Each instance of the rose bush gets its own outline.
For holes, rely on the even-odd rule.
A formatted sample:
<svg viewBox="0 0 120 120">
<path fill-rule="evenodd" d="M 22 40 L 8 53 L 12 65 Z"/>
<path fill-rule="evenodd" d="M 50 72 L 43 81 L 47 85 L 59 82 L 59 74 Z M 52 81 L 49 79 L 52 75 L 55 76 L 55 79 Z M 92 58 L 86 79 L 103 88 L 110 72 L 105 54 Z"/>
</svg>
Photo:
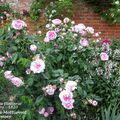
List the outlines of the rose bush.
<svg viewBox="0 0 120 120">
<path fill-rule="evenodd" d="M 65 18 L 63 21 L 58 19 L 53 20 L 47 25 L 46 32 L 38 36 L 36 35 L 28 35 L 25 24 L 22 26 L 20 22 L 17 26 L 21 29 L 16 29 L 15 27 L 11 27 L 3 30 L 1 30 L 0 41 L 0 60 L 3 64 L 0 69 L 1 69 L 1 75 L 0 80 L 5 82 L 5 84 L 10 90 L 5 100 L 11 100 L 12 95 L 12 101 L 18 101 L 22 102 L 22 106 L 20 106 L 19 110 L 23 110 L 27 112 L 24 116 L 13 118 L 14 120 L 20 119 L 20 120 L 24 119 L 33 120 L 42 120 L 46 119 L 51 120 L 69 120 L 73 119 L 92 120 L 97 120 L 101 118 L 101 107 L 105 107 L 109 105 L 114 105 L 114 102 L 118 103 L 120 94 L 120 68 L 120 63 L 119 65 L 120 57 L 120 41 L 101 40 L 99 33 L 95 33 L 95 30 L 91 27 L 87 27 L 82 24 L 76 24 L 68 18 Z M 3 89 L 5 92 L 6 88 Z"/>
</svg>

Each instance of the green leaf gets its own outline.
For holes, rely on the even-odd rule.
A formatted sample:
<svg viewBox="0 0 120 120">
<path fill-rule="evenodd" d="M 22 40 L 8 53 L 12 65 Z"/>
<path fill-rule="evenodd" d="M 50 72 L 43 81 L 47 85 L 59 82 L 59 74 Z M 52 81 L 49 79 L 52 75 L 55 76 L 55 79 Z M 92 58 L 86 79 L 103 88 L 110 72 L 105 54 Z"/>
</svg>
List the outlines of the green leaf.
<svg viewBox="0 0 120 120">
<path fill-rule="evenodd" d="M 11 58 L 12 64 L 16 63 L 18 56 L 17 52 L 16 54 L 15 52 L 12 56 L 12 60 Z"/>
<path fill-rule="evenodd" d="M 20 58 L 17 62 L 19 63 L 25 67 L 29 67 L 31 62 L 29 59 L 25 58 Z"/>
</svg>

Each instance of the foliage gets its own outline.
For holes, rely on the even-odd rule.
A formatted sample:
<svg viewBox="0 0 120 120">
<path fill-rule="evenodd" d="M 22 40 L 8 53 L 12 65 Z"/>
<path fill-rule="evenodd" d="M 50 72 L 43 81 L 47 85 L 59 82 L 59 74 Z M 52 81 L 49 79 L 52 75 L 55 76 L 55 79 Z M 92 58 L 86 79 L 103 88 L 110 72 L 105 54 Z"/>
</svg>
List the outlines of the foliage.
<svg viewBox="0 0 120 120">
<path fill-rule="evenodd" d="M 72 17 L 73 9 L 73 1 L 71 0 L 56 0 L 58 1 L 52 0 L 35 0 L 35 2 L 34 0 L 30 9 L 30 18 L 35 21 L 39 19 L 38 18 L 41 12 L 44 11 L 45 11 L 46 18 L 47 20 L 59 17 L 63 17 L 62 18 L 66 16 L 70 17 L 71 15 Z"/>
<path fill-rule="evenodd" d="M 108 1 L 103 0 L 99 1 L 100 0 L 84 0 L 93 6 L 94 10 L 102 16 L 107 22 L 112 24 L 119 23 L 120 23 L 120 15 L 119 17 L 120 11 L 120 1 L 118 0 L 106 0 Z"/>
<path fill-rule="evenodd" d="M 30 18 L 35 21 L 37 21 L 38 18 L 42 9 L 45 7 L 46 0 L 37 0 L 33 1 L 33 2 L 30 9 Z"/>
<path fill-rule="evenodd" d="M 74 119 L 89 120 L 97 120 L 102 117 L 100 115 L 102 106 L 104 108 L 109 106 L 111 104 L 112 106 L 116 100 L 118 105 L 120 93 L 120 63 L 120 41 L 115 40 L 111 41 L 108 40 L 100 41 L 99 33 L 95 33 L 93 27 L 87 27 L 82 24 L 75 25 L 74 21 L 72 21 L 68 18 L 65 18 L 62 22 L 56 25 L 55 20 L 46 25 L 47 27 L 47 33 L 43 34 L 40 36 L 32 35 L 28 35 L 26 28 L 20 29 L 21 30 L 15 29 L 15 26 L 9 27 L 5 29 L 0 31 L 0 55 L 6 58 L 5 61 L 1 61 L 4 63 L 1 67 L 1 73 L 0 82 L 7 81 L 8 85 L 13 86 L 9 88 L 11 89 L 12 93 L 8 94 L 8 101 L 10 96 L 14 96 L 13 102 L 19 101 L 23 104 L 19 107 L 19 110 L 25 110 L 26 114 L 19 120 L 24 119 L 34 120 L 38 119 L 39 120 L 45 119 L 52 120 L 69 120 Z M 66 89 L 66 86 L 69 81 L 72 81 L 77 84 L 73 90 L 71 94 L 73 94 L 74 106 L 70 110 L 65 108 L 62 104 L 61 100 L 59 96 L 62 91 Z M 43 60 L 45 63 L 45 70 L 37 73 L 31 68 L 32 63 L 37 60 Z M 47 117 L 45 113 L 40 114 L 41 109 L 44 108 L 49 114 L 48 107 L 53 107 L 54 111 L 50 114 Z M 25 83 L 18 86 L 13 81 L 14 76 L 17 76 Z M 5 71 L 12 71 L 11 80 L 5 79 Z M 100 57 L 103 52 L 110 57 L 104 60 Z M 30 46 L 34 44 L 38 49 L 33 51 Z M 3 92 L 7 88 L 3 85 L 2 85 Z M 44 65 L 42 64 L 34 67 L 38 68 Z M 17 116 L 15 119 L 16 120 L 20 118 Z M 4 102 L 4 99 L 0 100 Z"/>
<path fill-rule="evenodd" d="M 106 109 L 102 110 L 102 120 L 119 120 L 120 118 L 120 112 L 117 111 L 118 107 L 119 106 L 115 104 L 114 108 L 113 106 L 112 108 L 111 105 L 107 108 L 109 109 Z"/>
<path fill-rule="evenodd" d="M 56 17 L 63 18 L 66 16 L 67 17 L 72 17 L 73 16 L 74 8 L 74 4 L 72 0 L 57 0 L 59 1 L 52 2 L 48 5 L 45 13 L 47 21 L 49 21 L 51 19 L 58 18 Z"/>
<path fill-rule="evenodd" d="M 9 4 L 0 4 L 0 22 L 7 19 L 10 15 L 8 14 L 12 13 L 12 9 L 10 8 Z"/>
</svg>

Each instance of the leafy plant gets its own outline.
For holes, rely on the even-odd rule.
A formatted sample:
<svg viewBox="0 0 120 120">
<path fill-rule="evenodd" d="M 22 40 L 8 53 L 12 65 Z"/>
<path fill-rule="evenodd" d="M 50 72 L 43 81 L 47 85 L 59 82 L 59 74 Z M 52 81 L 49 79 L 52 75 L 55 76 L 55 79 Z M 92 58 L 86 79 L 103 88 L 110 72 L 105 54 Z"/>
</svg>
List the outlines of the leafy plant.
<svg viewBox="0 0 120 120">
<path fill-rule="evenodd" d="M 115 105 L 113 108 L 111 105 L 107 108 L 109 109 L 105 109 L 103 110 L 102 108 L 102 120 L 119 120 L 120 118 L 120 111 L 117 110 L 119 109 L 118 105 Z"/>
<path fill-rule="evenodd" d="M 120 21 L 120 15 L 119 17 L 120 11 L 120 1 L 118 0 L 107 0 L 109 1 L 101 0 L 102 1 L 97 0 L 93 0 L 89 1 L 90 0 L 85 0 L 86 3 L 87 1 L 87 3 L 92 5 L 92 6 L 95 11 L 96 12 L 100 14 L 103 18 L 104 19 L 109 23 L 112 24 L 119 23 Z"/>
<path fill-rule="evenodd" d="M 44 10 L 45 6 L 46 0 L 36 0 L 34 1 L 33 2 L 30 9 L 30 17 L 33 21 L 37 21 L 40 14 L 43 8 Z"/>
<path fill-rule="evenodd" d="M 112 40 L 100 40 L 99 33 L 95 33 L 94 29 L 91 27 L 87 27 L 82 24 L 76 24 L 68 18 L 64 18 L 63 20 L 57 19 L 52 20 L 46 25 L 47 27 L 46 32 L 45 32 L 38 36 L 36 35 L 28 35 L 25 22 L 20 20 L 16 20 L 12 21 L 12 24 L 4 29 L 0 30 L 0 61 L 1 65 L 0 69 L 1 73 L 0 81 L 2 86 L 1 90 L 6 92 L 6 87 L 8 84 L 8 93 L 6 97 L 2 94 L 1 101 L 9 100 L 11 96 L 13 97 L 12 101 L 16 102 L 20 101 L 22 103 L 18 109 L 22 111 L 26 111 L 26 115 L 17 116 L 13 119 L 27 119 L 32 120 L 41 119 L 58 120 L 56 119 L 63 120 L 79 119 L 84 120 L 96 120 L 101 119 L 101 108 L 104 108 L 109 105 L 113 106 L 115 101 L 118 105 L 119 109 L 120 91 L 119 82 L 120 74 L 120 41 Z"/>
</svg>

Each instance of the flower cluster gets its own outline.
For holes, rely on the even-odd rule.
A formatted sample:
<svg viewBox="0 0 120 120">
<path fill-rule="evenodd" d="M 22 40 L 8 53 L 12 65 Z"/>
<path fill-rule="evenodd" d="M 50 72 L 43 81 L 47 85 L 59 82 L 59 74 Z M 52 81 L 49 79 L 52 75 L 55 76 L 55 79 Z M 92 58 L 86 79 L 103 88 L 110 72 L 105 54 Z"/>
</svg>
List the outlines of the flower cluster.
<svg viewBox="0 0 120 120">
<path fill-rule="evenodd" d="M 4 73 L 4 77 L 10 81 L 11 81 L 11 83 L 17 87 L 19 87 L 23 85 L 24 84 L 22 80 L 20 78 L 16 77 L 12 74 L 12 71 L 5 71 Z"/>
<path fill-rule="evenodd" d="M 43 108 L 39 109 L 38 113 L 41 115 L 45 116 L 43 117 L 48 117 L 51 113 L 52 115 L 54 111 L 54 107 L 47 107 L 47 109 Z"/>
<path fill-rule="evenodd" d="M 54 94 L 56 90 L 56 85 L 47 85 L 44 89 L 43 87 L 43 91 L 44 91 L 46 95 L 54 95 Z"/>
<path fill-rule="evenodd" d="M 77 84 L 75 81 L 68 81 L 65 86 L 65 90 L 62 90 L 59 95 L 60 101 L 61 99 L 62 104 L 64 107 L 65 108 L 69 110 L 75 107 L 73 105 L 74 102 L 72 90 L 73 92 L 76 88 Z"/>
<path fill-rule="evenodd" d="M 68 18 L 64 18 L 63 20 L 58 19 L 54 19 L 50 21 L 50 23 L 46 25 L 46 32 L 44 35 L 40 30 L 34 35 L 29 35 L 24 27 L 26 27 L 26 23 L 21 20 L 13 20 L 11 27 L 12 27 L 11 31 L 5 31 L 3 39 L 4 39 L 1 43 L 6 43 L 2 46 L 0 43 L 0 51 L 1 51 L 0 58 L 0 74 L 4 74 L 0 78 L 5 78 L 15 86 L 17 86 L 10 89 L 17 89 L 21 94 L 19 95 L 17 90 L 15 95 L 19 99 L 26 104 L 33 113 L 33 115 L 37 113 L 32 110 L 36 111 L 37 110 L 40 115 L 38 116 L 34 115 L 34 119 L 42 119 L 43 117 L 53 119 L 66 119 L 66 116 L 62 116 L 67 114 L 68 119 L 78 119 L 85 113 L 82 111 L 92 114 L 96 111 L 101 111 L 100 108 L 104 106 L 109 104 L 108 101 L 113 101 L 113 98 L 118 99 L 119 94 L 117 86 L 119 85 L 119 75 L 120 77 L 119 66 L 120 68 L 119 62 L 120 50 L 117 45 L 118 43 L 114 43 L 110 39 L 100 40 L 100 32 L 95 32 L 94 28 L 88 27 L 81 23 L 80 24 L 76 24 Z M 10 101 L 14 101 L 16 98 L 11 97 Z M 113 92 L 112 95 L 105 91 Z M 98 107 L 93 107 L 91 112 L 91 106 L 96 106 Z M 19 86 L 22 86 L 19 90 Z M 20 107 L 24 109 L 24 106 Z"/>
<path fill-rule="evenodd" d="M 98 102 L 95 100 L 89 99 L 88 102 L 90 105 L 94 106 L 94 107 L 98 105 Z"/>
</svg>

